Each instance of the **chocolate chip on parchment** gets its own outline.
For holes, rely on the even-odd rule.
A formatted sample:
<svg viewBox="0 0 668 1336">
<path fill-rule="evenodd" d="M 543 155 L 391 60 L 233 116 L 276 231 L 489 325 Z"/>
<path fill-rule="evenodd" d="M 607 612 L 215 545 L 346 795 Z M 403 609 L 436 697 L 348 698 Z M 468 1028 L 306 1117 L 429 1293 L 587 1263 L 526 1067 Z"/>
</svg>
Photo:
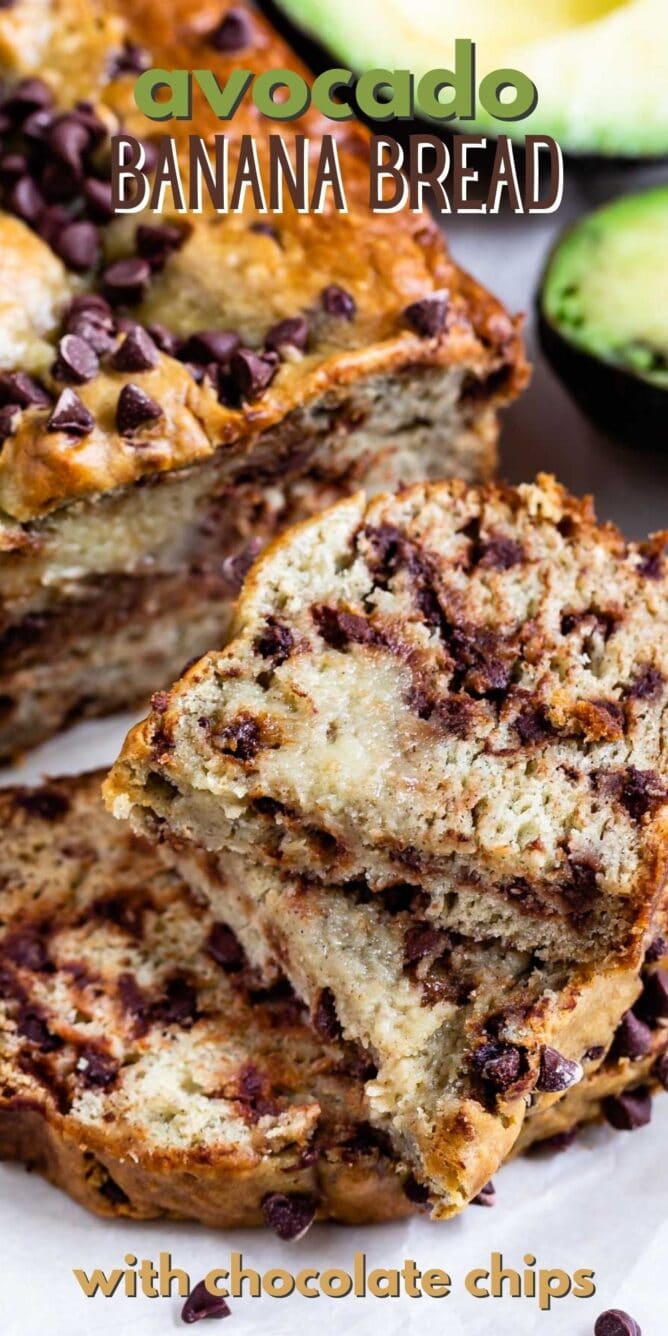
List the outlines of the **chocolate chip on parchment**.
<svg viewBox="0 0 668 1336">
<path fill-rule="evenodd" d="M 105 268 L 102 277 L 102 282 L 105 295 L 112 305 L 125 304 L 131 305 L 140 302 L 147 291 L 151 275 L 151 269 L 147 260 L 138 257 L 118 260 Z"/>
<path fill-rule="evenodd" d="M 307 1194 L 290 1194 L 272 1193 L 265 1197 L 262 1203 L 262 1210 L 267 1225 L 273 1229 L 280 1240 L 287 1242 L 293 1242 L 302 1238 L 306 1233 L 315 1219 L 317 1204 L 315 1198 Z"/>
<path fill-rule="evenodd" d="M 493 1182 L 491 1179 L 480 1191 L 476 1196 L 471 1199 L 471 1204 L 475 1204 L 481 1206 L 490 1207 L 494 1206 L 496 1198 L 496 1190 Z"/>
<path fill-rule="evenodd" d="M 249 17 L 242 9 L 232 8 L 226 14 L 220 22 L 208 35 L 208 43 L 217 51 L 227 53 L 237 52 L 251 45 L 253 30 Z"/>
<path fill-rule="evenodd" d="M 92 222 L 85 220 L 70 223 L 57 233 L 52 243 L 53 249 L 69 269 L 78 273 L 82 273 L 90 269 L 99 261 L 100 247 L 98 231 Z"/>
<path fill-rule="evenodd" d="M 87 435 L 94 427 L 94 417 L 73 389 L 68 387 L 62 391 L 47 422 L 47 430 L 52 431 L 59 431 L 74 436 L 81 437 Z"/>
<path fill-rule="evenodd" d="M 433 337 L 442 331 L 446 323 L 450 296 L 446 293 L 439 293 L 410 304 L 404 309 L 404 316 L 408 324 L 420 335 L 424 337 Z"/>
<path fill-rule="evenodd" d="M 326 314 L 332 317 L 349 321 L 354 320 L 357 310 L 356 301 L 350 292 L 336 284 L 330 284 L 322 290 L 320 298 L 322 307 Z"/>
<path fill-rule="evenodd" d="M 651 1092 L 646 1088 L 642 1088 L 606 1098 L 603 1103 L 603 1112 L 608 1123 L 617 1130 L 631 1131 L 636 1130 L 650 1123 L 652 1112 Z"/>
<path fill-rule="evenodd" d="M 93 379 L 99 371 L 99 361 L 96 353 L 89 343 L 79 335 L 72 333 L 68 333 L 59 340 L 57 347 L 58 354 L 53 370 L 54 377 L 59 380 L 81 385 Z"/>
<path fill-rule="evenodd" d="M 265 347 L 273 351 L 280 352 L 281 348 L 288 346 L 295 348 L 300 351 L 304 351 L 308 340 L 309 328 L 307 320 L 302 316 L 297 316 L 279 321 L 270 328 L 265 338 Z"/>
<path fill-rule="evenodd" d="M 181 1311 L 181 1320 L 188 1325 L 204 1319 L 213 1318 L 221 1319 L 231 1315 L 231 1311 L 226 1301 L 222 1296 L 213 1294 L 206 1288 L 205 1281 L 203 1280 L 196 1284 L 192 1290 Z"/>
<path fill-rule="evenodd" d="M 163 411 L 160 405 L 140 387 L 132 383 L 127 383 L 122 389 L 119 395 L 116 412 L 116 424 L 119 432 L 123 435 L 131 434 L 138 429 L 160 419 L 163 415 Z"/>
<path fill-rule="evenodd" d="M 138 325 L 132 327 L 128 332 L 124 340 L 112 356 L 110 364 L 114 370 L 134 372 L 146 371 L 156 367 L 159 360 L 158 350 L 151 337 L 143 327 Z"/>
<path fill-rule="evenodd" d="M 600 1314 L 596 1321 L 594 1329 L 594 1336 L 642 1336 L 641 1329 L 638 1323 L 625 1311 L 617 1309 L 610 1309 Z"/>
<path fill-rule="evenodd" d="M 646 1023 L 629 1010 L 622 1018 L 614 1037 L 611 1049 L 611 1055 L 615 1057 L 624 1057 L 634 1060 L 646 1055 L 652 1046 L 652 1031 Z"/>
<path fill-rule="evenodd" d="M 277 354 L 273 353 L 259 354 L 250 349 L 242 348 L 233 354 L 230 364 L 231 375 L 243 399 L 250 400 L 254 399 L 267 388 L 275 376 L 279 361 Z"/>
<path fill-rule="evenodd" d="M 539 1074 L 535 1087 L 537 1091 L 549 1093 L 565 1091 L 582 1079 L 583 1071 L 581 1064 L 568 1059 L 552 1047 L 545 1046 L 541 1054 Z"/>
</svg>

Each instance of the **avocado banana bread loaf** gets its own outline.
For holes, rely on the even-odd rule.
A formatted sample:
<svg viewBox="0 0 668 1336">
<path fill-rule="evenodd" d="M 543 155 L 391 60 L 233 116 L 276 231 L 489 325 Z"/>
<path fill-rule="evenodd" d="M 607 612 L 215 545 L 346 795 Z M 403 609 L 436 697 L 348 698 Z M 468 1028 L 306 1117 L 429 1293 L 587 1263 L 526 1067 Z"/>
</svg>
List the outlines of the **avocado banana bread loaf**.
<svg viewBox="0 0 668 1336">
<path fill-rule="evenodd" d="M 247 98 L 230 121 L 219 121 L 203 98 L 193 104 L 193 120 L 157 123 L 140 114 L 133 97 L 134 80 L 147 67 L 211 69 L 221 84 L 238 65 L 255 72 L 300 64 L 256 11 L 221 1 L 179 0 L 167 9 L 157 1 L 45 0 L 38 23 L 28 0 L 0 9 L 0 70 L 5 86 L 0 118 L 0 758 L 34 743 L 78 715 L 98 714 L 131 703 L 177 675 L 185 661 L 222 641 L 241 576 L 260 547 L 282 528 L 356 489 L 455 473 L 474 479 L 488 475 L 494 463 L 498 405 L 514 396 L 527 379 L 517 323 L 450 259 L 438 231 L 427 215 L 371 213 L 368 202 L 367 132 L 354 122 L 330 122 L 314 110 L 281 128 L 287 151 L 306 134 L 315 155 L 324 131 L 336 136 L 349 212 L 336 211 L 329 196 L 317 217 L 301 213 L 286 192 L 282 213 L 271 215 L 246 191 L 241 212 L 180 213 L 166 200 L 164 213 L 111 214 L 110 137 L 122 131 L 142 141 L 148 165 L 162 134 L 174 136 L 182 164 L 189 160 L 189 135 L 201 137 L 213 149 L 213 134 L 224 132 L 231 165 L 245 137 L 255 136 L 259 164 L 266 166 L 270 125 Z"/>
<path fill-rule="evenodd" d="M 3 791 L 0 802 L 4 835 L 0 865 L 0 1157 L 24 1160 L 88 1208 L 109 1216 L 190 1218 L 218 1228 L 273 1222 L 294 1236 L 314 1216 L 358 1223 L 392 1219 L 427 1206 L 424 1191 L 393 1153 L 389 1139 L 368 1122 L 363 1085 L 374 1075 L 362 1053 L 333 1033 L 331 1007 L 320 1007 L 317 1031 L 285 983 L 264 987 L 235 936 L 151 847 L 105 813 L 99 793 L 101 773 Z M 654 942 L 637 1016 L 629 1012 L 600 1065 L 595 1054 L 584 1058 L 587 1075 L 547 1109 L 531 1108 L 517 1146 L 549 1137 L 564 1145 L 578 1124 L 606 1114 L 620 1126 L 648 1121 L 650 1091 L 668 1080 L 660 1001 L 666 985 L 660 966 L 666 944 Z M 439 971 L 423 971 L 422 990 L 445 978 L 443 960 Z"/>
</svg>

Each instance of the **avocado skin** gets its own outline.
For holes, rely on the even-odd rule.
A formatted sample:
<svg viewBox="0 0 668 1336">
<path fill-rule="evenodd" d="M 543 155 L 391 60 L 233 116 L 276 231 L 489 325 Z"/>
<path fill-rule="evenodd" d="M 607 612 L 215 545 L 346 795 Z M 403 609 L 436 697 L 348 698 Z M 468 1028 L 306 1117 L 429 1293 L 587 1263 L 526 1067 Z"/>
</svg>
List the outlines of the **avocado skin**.
<svg viewBox="0 0 668 1336">
<path fill-rule="evenodd" d="M 587 416 L 614 438 L 633 448 L 659 448 L 668 446 L 668 389 L 654 384 L 624 368 L 602 360 L 578 347 L 565 338 L 556 325 L 544 315 L 541 305 L 542 283 L 538 301 L 538 334 L 541 347 L 552 368 L 570 395 Z"/>
</svg>

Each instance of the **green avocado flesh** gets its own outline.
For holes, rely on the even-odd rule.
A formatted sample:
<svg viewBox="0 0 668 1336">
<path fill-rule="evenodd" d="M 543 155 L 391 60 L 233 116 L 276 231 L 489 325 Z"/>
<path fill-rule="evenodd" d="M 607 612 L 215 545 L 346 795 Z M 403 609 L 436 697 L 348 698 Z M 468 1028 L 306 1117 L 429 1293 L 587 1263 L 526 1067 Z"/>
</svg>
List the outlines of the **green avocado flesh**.
<svg viewBox="0 0 668 1336">
<path fill-rule="evenodd" d="M 590 214 L 566 233 L 551 256 L 544 279 L 540 302 L 542 315 L 572 346 L 663 387 L 668 387 L 668 186 L 620 199 Z"/>
<path fill-rule="evenodd" d="M 485 73 L 505 68 L 519 69 L 533 81 L 539 94 L 536 109 L 527 117 L 515 122 L 496 119 L 478 102 L 474 119 L 459 120 L 457 128 L 467 133 L 505 134 L 521 141 L 527 133 L 554 136 L 564 150 L 575 154 L 632 158 L 668 155 L 668 0 L 357 0 L 277 0 L 286 14 L 357 74 L 371 68 L 411 70 L 417 80 L 428 70 L 453 67 L 455 38 L 467 38 L 475 43 L 478 88 Z"/>
</svg>

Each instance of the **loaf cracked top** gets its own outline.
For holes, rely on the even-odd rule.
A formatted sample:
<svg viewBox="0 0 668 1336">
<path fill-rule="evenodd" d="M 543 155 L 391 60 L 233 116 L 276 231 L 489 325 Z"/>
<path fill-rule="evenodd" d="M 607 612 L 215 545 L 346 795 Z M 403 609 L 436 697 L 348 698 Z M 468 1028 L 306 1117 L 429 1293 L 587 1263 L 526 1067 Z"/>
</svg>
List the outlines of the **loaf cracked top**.
<svg viewBox="0 0 668 1336">
<path fill-rule="evenodd" d="M 240 600 L 233 637 L 224 651 L 206 656 L 168 693 L 157 693 L 151 717 L 132 732 L 107 788 L 113 807 L 120 815 L 147 810 L 173 830 L 212 848 L 228 847 L 325 883 L 363 882 L 373 891 L 404 882 L 428 893 L 431 915 L 474 936 L 496 934 L 554 957 L 601 958 L 610 952 L 639 951 L 649 912 L 665 877 L 668 806 L 668 575 L 665 533 L 641 545 L 627 544 L 614 527 L 597 525 L 590 503 L 575 500 L 545 475 L 531 486 L 471 488 L 457 482 L 419 486 L 366 503 L 361 494 L 279 538 L 252 570 Z"/>
<path fill-rule="evenodd" d="M 138 112 L 131 93 L 138 73 L 147 66 L 212 70 L 222 82 L 236 64 L 257 71 L 278 66 L 302 67 L 257 12 L 216 0 L 101 4 L 90 0 L 19 0 L 0 11 L 0 66 L 10 86 L 0 106 L 0 380 L 0 511 L 26 523 L 78 497 L 91 496 L 201 459 L 219 447 L 243 452 L 250 439 L 305 403 L 364 376 L 416 367 L 465 367 L 470 392 L 484 400 L 512 397 L 527 378 L 516 325 L 499 304 L 454 265 L 428 215 L 369 213 L 366 130 L 353 122 L 332 123 L 313 110 L 297 121 L 272 127 L 247 98 L 231 121 L 221 123 L 204 101 L 195 99 L 192 121 L 152 122 Z M 289 149 L 296 135 L 308 134 L 315 157 L 324 131 L 336 137 L 350 211 L 300 215 L 287 198 L 281 215 L 262 215 L 247 196 L 242 214 L 152 214 L 111 216 L 109 185 L 109 136 L 123 128 L 150 146 L 164 133 L 176 137 L 185 163 L 188 135 L 227 135 L 233 164 L 241 134 L 256 135 L 260 167 L 266 166 L 269 134 L 279 129 Z M 143 328 L 143 343 L 119 353 L 133 323 Z M 220 36 L 233 10 L 235 41 Z"/>
</svg>

